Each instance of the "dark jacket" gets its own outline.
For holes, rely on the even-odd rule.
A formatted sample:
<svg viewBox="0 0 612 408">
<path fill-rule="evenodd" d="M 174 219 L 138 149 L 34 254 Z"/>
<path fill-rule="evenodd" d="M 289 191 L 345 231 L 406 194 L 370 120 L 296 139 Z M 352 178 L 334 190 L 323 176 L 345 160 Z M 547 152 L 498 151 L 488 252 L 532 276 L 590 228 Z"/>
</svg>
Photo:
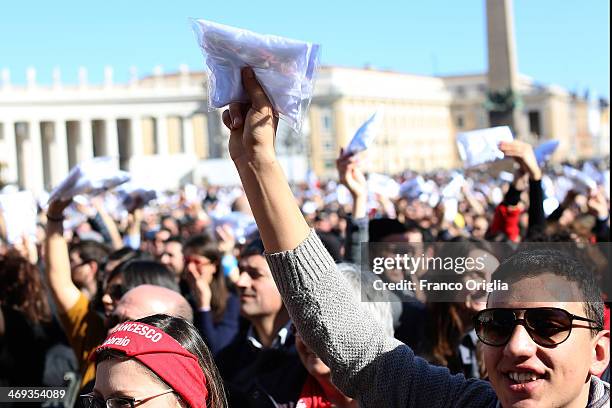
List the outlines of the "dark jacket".
<svg viewBox="0 0 612 408">
<path fill-rule="evenodd" d="M 221 351 L 217 356 L 216 361 L 225 384 L 229 407 L 262 408 L 272 407 L 285 408 L 293 408 L 298 401 L 307 373 L 300 360 L 295 347 L 295 339 L 286 325 L 283 339 L 278 338 L 271 348 L 262 348 L 257 346 L 253 336 L 253 330 L 249 330 L 245 333 L 240 333 L 232 343 Z"/>
<path fill-rule="evenodd" d="M 240 303 L 238 297 L 234 294 L 230 292 L 223 318 L 217 323 L 213 322 L 213 311 L 196 311 L 194 318 L 194 323 L 213 355 L 215 355 L 232 342 L 239 330 L 240 310 Z"/>
</svg>

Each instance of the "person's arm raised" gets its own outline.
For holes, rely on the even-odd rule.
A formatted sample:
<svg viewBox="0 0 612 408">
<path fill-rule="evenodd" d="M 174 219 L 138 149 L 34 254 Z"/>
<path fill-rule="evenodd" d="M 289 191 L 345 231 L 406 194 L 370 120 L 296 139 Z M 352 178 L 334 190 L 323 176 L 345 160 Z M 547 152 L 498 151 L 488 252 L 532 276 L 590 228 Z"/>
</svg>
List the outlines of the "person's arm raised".
<svg viewBox="0 0 612 408">
<path fill-rule="evenodd" d="M 80 296 L 80 291 L 73 282 L 71 276 L 71 270 L 67 243 L 63 235 L 63 221 L 64 217 L 63 213 L 65 209 L 70 203 L 70 201 L 54 201 L 50 203 L 47 213 L 47 220 L 45 248 L 45 269 L 47 280 L 53 296 L 60 311 L 66 313 L 75 305 Z"/>
<path fill-rule="evenodd" d="M 379 322 L 361 307 L 359 300 L 339 272 L 333 260 L 315 233 L 311 231 L 302 216 L 274 153 L 274 139 L 276 122 L 270 102 L 250 70 L 243 73 L 243 82 L 252 102 L 252 106 L 233 104 L 223 114 L 223 122 L 230 130 L 230 154 L 236 165 L 267 252 L 266 258 L 284 303 L 302 338 L 331 369 L 334 382 L 344 393 L 358 399 L 361 407 L 445 407 L 456 401 L 458 406 L 489 406 L 493 395 L 487 383 L 468 384 L 462 376 L 452 377 L 446 369 L 429 366 L 424 360 L 415 357 L 409 347 L 386 335 Z M 487 404 L 472 404 L 475 395 Z"/>
<path fill-rule="evenodd" d="M 278 118 L 274 116 L 273 108 L 264 91 L 257 81 L 252 70 L 248 68 L 242 70 L 242 79 L 251 101 L 250 105 L 234 103 L 223 114 L 223 122 L 230 130 L 229 151 L 237 169 L 267 252 L 278 252 L 294 249 L 308 237 L 310 230 L 300 211 L 280 165 L 276 159 L 274 148 L 274 142 Z"/>
</svg>

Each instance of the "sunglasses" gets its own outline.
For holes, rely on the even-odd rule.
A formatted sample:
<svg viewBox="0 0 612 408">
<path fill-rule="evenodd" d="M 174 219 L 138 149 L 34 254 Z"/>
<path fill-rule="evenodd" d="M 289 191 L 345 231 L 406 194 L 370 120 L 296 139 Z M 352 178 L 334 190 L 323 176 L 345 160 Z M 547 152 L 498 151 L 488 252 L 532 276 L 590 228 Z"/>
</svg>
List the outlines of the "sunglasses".
<svg viewBox="0 0 612 408">
<path fill-rule="evenodd" d="M 474 316 L 475 331 L 481 342 L 490 346 L 500 347 L 506 345 L 512 336 L 515 328 L 519 324 L 524 326 L 532 340 L 537 344 L 544 347 L 552 347 L 562 343 L 568 339 L 574 326 L 574 320 L 588 322 L 595 325 L 575 326 L 577 327 L 593 329 L 600 331 L 604 329 L 598 323 L 590 319 L 574 315 L 563 309 L 548 307 L 539 308 L 494 308 L 482 310 Z M 518 318 L 517 311 L 524 311 L 523 318 Z"/>
<path fill-rule="evenodd" d="M 172 388 L 161 393 L 142 398 L 122 397 L 115 397 L 104 400 L 92 394 L 79 395 L 78 399 L 78 406 L 82 408 L 133 408 L 140 404 L 163 395 L 175 392 Z"/>
<path fill-rule="evenodd" d="M 198 266 L 207 266 L 212 264 L 213 262 L 205 258 L 200 258 L 192 256 L 189 256 L 184 258 L 185 265 L 186 264 L 192 263 Z"/>
</svg>

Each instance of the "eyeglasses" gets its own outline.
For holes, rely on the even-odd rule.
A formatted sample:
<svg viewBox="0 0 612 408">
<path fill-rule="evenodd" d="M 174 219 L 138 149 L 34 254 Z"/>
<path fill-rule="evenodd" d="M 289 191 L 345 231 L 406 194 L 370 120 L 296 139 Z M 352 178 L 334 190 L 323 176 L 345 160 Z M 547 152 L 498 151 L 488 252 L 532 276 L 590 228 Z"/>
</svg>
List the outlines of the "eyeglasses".
<svg viewBox="0 0 612 408">
<path fill-rule="evenodd" d="M 479 339 L 485 344 L 497 347 L 507 345 L 517 325 L 523 325 L 534 342 L 542 347 L 553 347 L 566 341 L 570 336 L 574 320 L 583 321 L 595 324 L 595 326 L 587 325 L 577 327 L 593 329 L 599 331 L 603 329 L 598 323 L 590 319 L 574 315 L 563 309 L 548 307 L 540 308 L 493 308 L 480 311 L 474 318 L 475 331 Z M 522 319 L 518 317 L 516 311 L 525 311 Z"/>
<path fill-rule="evenodd" d="M 119 284 L 115 284 L 107 288 L 106 292 L 112 299 L 114 301 L 119 301 L 124 294 L 128 291 L 126 287 L 123 285 Z"/>
<path fill-rule="evenodd" d="M 172 388 L 161 393 L 146 397 L 141 398 L 123 397 L 113 397 L 105 400 L 96 396 L 92 393 L 88 394 L 80 395 L 78 399 L 78 405 L 82 408 L 133 408 L 138 405 L 160 396 L 175 392 Z"/>
</svg>

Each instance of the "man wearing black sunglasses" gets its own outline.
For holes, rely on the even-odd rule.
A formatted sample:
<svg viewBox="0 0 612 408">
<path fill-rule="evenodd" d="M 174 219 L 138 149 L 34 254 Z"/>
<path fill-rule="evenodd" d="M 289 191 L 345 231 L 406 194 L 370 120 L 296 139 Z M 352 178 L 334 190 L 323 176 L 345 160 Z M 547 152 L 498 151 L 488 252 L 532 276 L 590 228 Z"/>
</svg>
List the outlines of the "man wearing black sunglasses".
<svg viewBox="0 0 612 408">
<path fill-rule="evenodd" d="M 596 378 L 604 372 L 609 362 L 609 332 L 603 329 L 604 312 L 599 288 L 592 276 L 581 263 L 565 253 L 552 250 L 539 249 L 514 255 L 501 264 L 493 277 L 510 284 L 510 291 L 492 293 L 488 300 L 487 308 L 476 315 L 474 320 L 476 332 L 483 345 L 484 358 L 489 378 L 503 406 L 536 406 L 583 407 L 599 393 L 606 391 L 598 390 L 600 381 Z"/>
</svg>

